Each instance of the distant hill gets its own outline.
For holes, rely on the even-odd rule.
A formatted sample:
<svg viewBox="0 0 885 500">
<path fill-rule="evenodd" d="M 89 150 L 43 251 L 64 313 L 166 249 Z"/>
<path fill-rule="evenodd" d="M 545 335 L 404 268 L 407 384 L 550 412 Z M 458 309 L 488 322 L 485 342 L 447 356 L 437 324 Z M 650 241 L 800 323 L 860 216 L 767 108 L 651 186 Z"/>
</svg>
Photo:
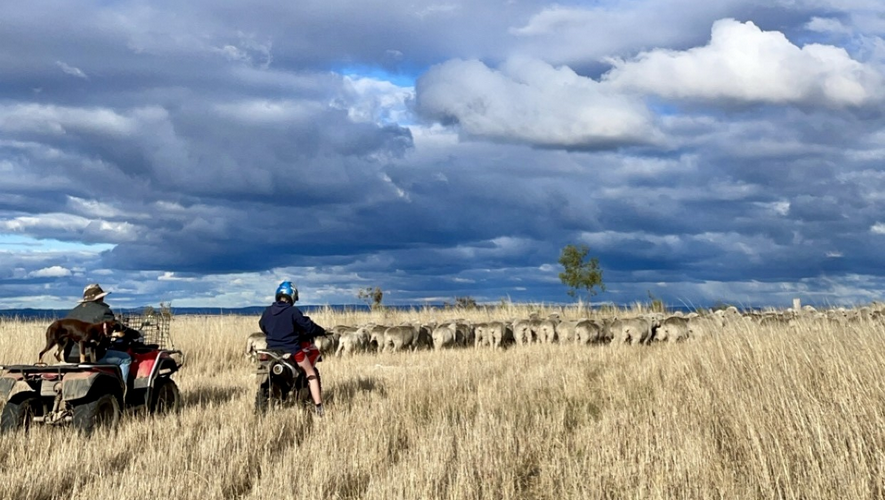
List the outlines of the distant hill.
<svg viewBox="0 0 885 500">
<path fill-rule="evenodd" d="M 172 315 L 250 315 L 257 316 L 261 314 L 266 306 L 250 306 L 237 308 L 201 307 L 171 307 Z M 58 309 L 13 308 L 9 309 L 0 309 L 0 317 L 13 318 L 42 319 L 50 320 L 60 318 L 67 314 L 70 309 Z M 299 309 L 307 313 L 327 308 L 339 311 L 369 311 L 369 306 L 362 304 L 347 304 L 345 305 L 298 305 Z M 120 314 L 137 314 L 143 311 L 144 307 L 136 308 L 113 308 L 114 312 Z M 419 305 L 397 306 L 385 306 L 394 309 L 402 309 L 423 308 L 424 304 Z M 156 306 L 152 306 L 156 310 L 160 309 Z"/>
<path fill-rule="evenodd" d="M 171 307 L 172 315 L 241 315 L 256 316 L 260 315 L 266 306 L 250 306 L 237 308 L 201 307 Z M 46 319 L 51 320 L 63 317 L 70 309 L 44 309 L 24 308 L 0 309 L 0 318 Z M 307 314 L 328 308 L 338 311 L 369 311 L 370 307 L 364 304 L 346 304 L 344 305 L 299 305 L 298 307 Z M 384 306 L 387 308 L 400 310 L 421 309 L 427 307 L 444 309 L 444 304 L 423 304 Z M 136 308 L 113 308 L 114 312 L 120 314 L 139 314 L 144 310 L 144 306 Z M 680 310 L 684 312 L 689 312 L 693 309 L 683 306 L 667 306 L 668 310 L 673 311 Z M 630 307 L 632 305 L 618 305 L 617 307 Z M 604 304 L 594 304 L 595 308 Z M 156 310 L 160 309 L 156 306 L 152 306 Z M 487 307 L 495 307 L 493 304 Z"/>
</svg>

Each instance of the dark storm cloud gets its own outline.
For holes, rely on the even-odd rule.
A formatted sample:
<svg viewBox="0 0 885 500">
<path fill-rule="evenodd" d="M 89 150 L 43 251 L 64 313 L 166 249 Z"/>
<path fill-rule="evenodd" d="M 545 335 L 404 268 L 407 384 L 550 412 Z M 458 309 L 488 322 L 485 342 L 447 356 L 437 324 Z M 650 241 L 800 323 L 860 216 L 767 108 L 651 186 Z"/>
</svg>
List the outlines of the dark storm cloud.
<svg viewBox="0 0 885 500">
<path fill-rule="evenodd" d="M 781 300 L 793 293 L 834 294 L 851 301 L 881 284 L 882 259 L 874 250 L 884 239 L 881 159 L 885 157 L 881 105 L 867 83 L 877 78 L 876 28 L 862 25 L 859 11 L 824 2 L 729 1 L 700 6 L 681 0 L 595 5 L 530 2 L 329 2 L 316 4 L 173 2 L 49 3 L 38 12 L 28 4 L 0 6 L 0 214 L 0 234 L 50 241 L 62 250 L 25 251 L 0 239 L 0 276 L 3 305 L 23 296 L 65 302 L 80 295 L 84 282 L 99 281 L 114 289 L 119 304 L 136 305 L 161 299 L 245 306 L 266 300 L 275 281 L 290 276 L 316 301 L 353 302 L 355 287 L 381 285 L 392 304 L 470 295 L 482 300 L 569 300 L 556 276 L 558 251 L 568 243 L 587 242 L 606 270 L 610 301 L 645 299 L 650 289 L 672 301 L 724 300 L 731 293 Z M 677 80 L 710 55 L 724 54 L 755 36 L 792 55 L 790 67 L 822 85 L 791 93 L 792 73 L 751 89 L 715 66 L 701 66 L 702 77 L 676 88 L 654 74 L 663 68 Z M 364 80 L 357 67 L 418 81 L 416 91 Z M 816 59 L 800 49 L 805 42 L 840 39 L 848 50 Z M 714 21 L 726 18 L 726 36 L 711 37 Z"/>
</svg>

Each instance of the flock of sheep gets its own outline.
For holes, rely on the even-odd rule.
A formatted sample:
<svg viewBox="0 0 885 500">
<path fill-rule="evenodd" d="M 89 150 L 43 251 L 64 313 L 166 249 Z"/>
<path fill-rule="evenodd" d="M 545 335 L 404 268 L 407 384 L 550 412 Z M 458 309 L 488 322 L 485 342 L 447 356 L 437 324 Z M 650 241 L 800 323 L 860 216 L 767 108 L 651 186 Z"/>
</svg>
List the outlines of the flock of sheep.
<svg viewBox="0 0 885 500">
<path fill-rule="evenodd" d="M 468 347 L 506 348 L 534 343 L 589 344 L 646 344 L 656 342 L 677 342 L 718 332 L 731 322 L 748 322 L 761 325 L 772 324 L 789 326 L 803 320 L 821 320 L 841 323 L 885 318 L 885 303 L 856 309 L 839 308 L 819 311 L 809 306 L 796 310 L 742 313 L 734 306 L 707 314 L 647 313 L 629 317 L 563 320 L 555 313 L 543 319 L 534 314 L 530 318 L 505 321 L 473 322 L 459 319 L 440 322 L 415 322 L 396 325 L 365 324 L 357 326 L 339 325 L 330 329 L 328 336 L 316 338 L 315 343 L 324 354 L 348 355 L 364 352 L 371 352 Z M 247 340 L 246 354 L 250 355 L 256 350 L 264 347 L 264 337 L 260 332 L 251 334 Z"/>
</svg>

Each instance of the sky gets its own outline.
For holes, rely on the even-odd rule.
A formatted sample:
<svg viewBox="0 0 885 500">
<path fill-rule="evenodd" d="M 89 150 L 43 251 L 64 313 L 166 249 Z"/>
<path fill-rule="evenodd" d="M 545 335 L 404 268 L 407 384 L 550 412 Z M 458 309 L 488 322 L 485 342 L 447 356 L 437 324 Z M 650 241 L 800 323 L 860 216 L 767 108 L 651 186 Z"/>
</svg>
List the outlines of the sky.
<svg viewBox="0 0 885 500">
<path fill-rule="evenodd" d="M 788 306 L 794 297 L 814 305 L 855 305 L 882 298 L 885 282 L 885 3 L 878 0 L 614 0 L 562 2 L 523 0 L 207 1 L 39 0 L 32 2 L 0 2 L 0 308 L 62 308 L 74 306 L 87 283 L 101 283 L 113 308 L 165 303 L 181 307 L 238 307 L 268 304 L 280 280 L 293 280 L 304 304 L 359 304 L 358 289 L 380 286 L 386 304 L 426 304 L 470 297 L 481 303 L 520 302 L 570 303 L 557 260 L 565 245 L 587 245 L 600 264 L 607 289 L 589 300 L 625 304 L 657 298 L 671 305 L 698 307 L 715 303 Z"/>
</svg>

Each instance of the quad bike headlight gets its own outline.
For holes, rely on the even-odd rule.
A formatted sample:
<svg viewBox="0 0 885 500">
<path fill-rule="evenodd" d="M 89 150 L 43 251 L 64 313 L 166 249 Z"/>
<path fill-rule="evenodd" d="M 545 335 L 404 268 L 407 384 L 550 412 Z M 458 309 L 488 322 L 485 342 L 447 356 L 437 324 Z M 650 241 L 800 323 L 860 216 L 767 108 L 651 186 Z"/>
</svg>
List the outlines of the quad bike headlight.
<svg viewBox="0 0 885 500">
<path fill-rule="evenodd" d="M 281 364 L 275 364 L 272 368 L 272 372 L 276 375 L 281 375 L 283 374 L 285 369 L 283 365 Z"/>
</svg>

